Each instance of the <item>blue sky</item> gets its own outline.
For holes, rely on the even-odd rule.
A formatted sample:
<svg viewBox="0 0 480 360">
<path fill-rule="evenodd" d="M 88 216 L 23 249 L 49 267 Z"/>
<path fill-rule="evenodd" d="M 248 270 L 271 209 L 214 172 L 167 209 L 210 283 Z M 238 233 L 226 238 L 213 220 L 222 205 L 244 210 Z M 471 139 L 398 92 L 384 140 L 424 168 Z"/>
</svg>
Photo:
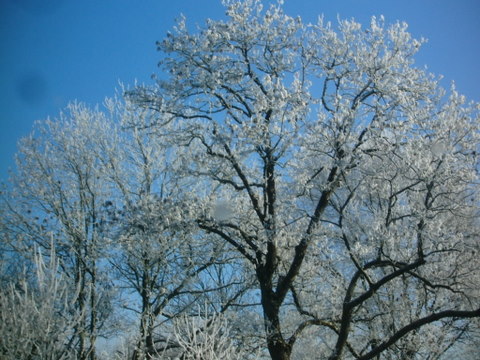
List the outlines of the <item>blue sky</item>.
<svg viewBox="0 0 480 360">
<path fill-rule="evenodd" d="M 191 24 L 203 24 L 206 18 L 218 19 L 224 17 L 224 10 L 219 0 L 0 0 L 0 127 L 0 181 L 7 179 L 7 170 L 12 167 L 17 140 L 30 132 L 34 121 L 56 116 L 68 102 L 75 99 L 93 105 L 101 103 L 106 96 L 112 96 L 120 81 L 128 85 L 137 82 L 151 83 L 150 76 L 157 71 L 156 65 L 159 58 L 155 45 L 172 27 L 181 12 Z M 337 17 L 354 19 L 368 25 L 371 15 L 384 15 L 387 22 L 406 21 L 412 34 L 417 38 L 424 37 L 429 40 L 417 57 L 417 65 L 427 65 L 431 72 L 444 75 L 443 86 L 447 88 L 454 79 L 458 90 L 472 100 L 480 101 L 480 0 L 285 0 L 285 11 L 290 15 L 299 15 L 307 22 L 315 22 L 318 15 L 324 14 L 326 19 L 335 22 Z"/>
</svg>

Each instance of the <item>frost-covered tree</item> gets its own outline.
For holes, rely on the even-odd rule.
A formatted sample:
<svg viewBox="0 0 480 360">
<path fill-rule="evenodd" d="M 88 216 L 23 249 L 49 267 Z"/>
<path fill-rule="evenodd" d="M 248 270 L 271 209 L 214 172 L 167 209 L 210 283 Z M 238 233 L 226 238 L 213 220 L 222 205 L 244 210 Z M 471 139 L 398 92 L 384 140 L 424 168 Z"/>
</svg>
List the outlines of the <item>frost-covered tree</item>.
<svg viewBox="0 0 480 360">
<path fill-rule="evenodd" d="M 168 335 L 171 321 L 198 302 L 208 303 L 212 313 L 224 312 L 248 290 L 251 282 L 246 282 L 236 253 L 227 250 L 224 242 L 200 231 L 188 212 L 205 212 L 200 208 L 191 206 L 190 197 L 200 188 L 189 180 L 177 176 L 178 160 L 168 141 L 162 143 L 159 128 L 154 133 L 146 126 L 153 116 L 150 112 L 119 100 L 106 99 L 104 112 L 97 108 L 93 110 L 82 104 L 71 104 L 59 118 L 37 123 L 34 134 L 20 141 L 16 172 L 12 176 L 12 184 L 1 194 L 1 244 L 6 252 L 0 264 L 2 282 L 11 282 L 16 270 L 11 266 L 24 261 L 26 266 L 32 265 L 31 248 L 35 246 L 57 253 L 59 274 L 70 286 L 76 309 L 82 316 L 73 329 L 72 348 L 79 359 L 96 359 L 96 336 L 108 337 L 122 329 L 116 327 L 121 321 L 123 329 L 131 321 L 136 328 L 133 359 L 150 358 L 159 351 L 157 342 Z M 112 294 L 119 295 L 113 303 Z"/>
<path fill-rule="evenodd" d="M 78 293 L 74 292 L 65 276 L 58 273 L 58 261 L 52 248 L 47 261 L 39 250 L 34 255 L 34 276 L 29 276 L 25 273 L 18 279 L 3 285 L 0 291 L 0 352 L 1 358 L 6 360 L 29 359 L 48 359 L 57 360 L 77 358 L 75 348 L 75 329 L 83 320 L 84 316 L 75 305 L 75 298 Z"/>
<path fill-rule="evenodd" d="M 66 281 L 70 284 L 72 292 L 77 292 L 74 305 L 82 317 L 74 329 L 74 341 L 78 359 L 95 359 L 96 339 L 109 312 L 108 299 L 108 284 L 105 280 L 105 274 L 99 266 L 105 244 L 105 239 L 100 226 L 102 207 L 109 193 L 99 160 L 98 153 L 102 151 L 102 142 L 109 138 L 109 126 L 100 110 L 91 110 L 81 104 L 73 103 L 56 119 L 37 123 L 33 133 L 19 142 L 19 150 L 17 156 L 17 171 L 12 174 L 10 187 L 2 194 L 2 205 L 4 212 L 2 223 L 3 238 L 17 253 L 17 258 L 28 258 L 29 250 L 35 246 L 50 252 L 52 245 L 59 261 L 59 267 Z M 14 254 L 10 260 L 16 261 Z"/>
<path fill-rule="evenodd" d="M 111 100 L 106 103 L 113 117 L 110 121 L 117 125 L 115 135 L 116 139 L 100 158 L 104 169 L 104 175 L 113 190 L 112 198 L 105 203 L 104 227 L 111 238 L 108 261 L 114 271 L 116 282 L 126 290 L 124 308 L 138 314 L 139 330 L 134 359 L 149 358 L 162 351 L 160 339 L 164 337 L 165 325 L 196 303 L 206 301 L 209 294 L 241 284 L 241 276 L 235 276 L 212 279 L 209 275 L 216 267 L 223 268 L 227 262 L 229 268 L 233 268 L 232 258 L 224 251 L 225 245 L 214 238 L 207 239 L 189 222 L 188 205 L 192 184 L 186 183 L 176 176 L 177 161 L 174 154 L 169 150 L 168 139 L 162 138 L 160 128 L 153 132 L 146 125 L 158 115 L 129 103 Z M 229 293 L 230 297 L 239 295 L 239 289 Z M 220 301 L 210 300 L 212 304 Z"/>
<path fill-rule="evenodd" d="M 175 319 L 170 341 L 178 345 L 175 356 L 182 359 L 187 360 L 207 359 L 211 360 L 232 359 L 246 359 L 253 358 L 254 354 L 247 353 L 241 345 L 235 343 L 235 337 L 231 337 L 230 321 L 221 314 L 215 313 L 209 314 L 208 308 L 202 309 L 197 305 L 198 315 L 194 316 L 183 315 Z"/>
<path fill-rule="evenodd" d="M 110 334 L 104 330 L 113 305 L 136 312 L 134 341 L 126 347 L 134 359 L 162 357 L 171 352 L 182 358 L 203 358 L 342 359 L 443 359 L 457 353 L 466 358 L 476 352 L 480 314 L 479 209 L 478 185 L 479 105 L 467 102 L 453 87 L 449 93 L 441 88 L 436 78 L 414 65 L 414 57 L 423 42 L 413 39 L 402 22 L 388 26 L 375 17 L 366 29 L 353 20 L 339 21 L 338 29 L 321 19 L 313 25 L 283 14 L 281 1 L 264 9 L 260 0 L 225 0 L 227 20 L 211 21 L 192 33 L 183 18 L 159 45 L 163 72 L 156 87 L 137 87 L 127 92 L 126 102 L 107 100 L 107 112 L 73 103 L 58 119 L 37 123 L 34 134 L 20 141 L 17 168 L 10 187 L 1 193 L 0 216 L 1 255 L 0 356 L 96 359 L 97 336 Z M 108 300 L 112 283 L 122 296 L 122 306 Z M 38 277 L 25 277 L 19 269 L 36 269 Z M 27 319 L 32 319 L 48 332 L 37 333 Z M 31 256 L 34 246 L 49 256 Z"/>
<path fill-rule="evenodd" d="M 438 85 L 436 78 L 414 65 L 414 56 L 423 42 L 412 38 L 403 22 L 387 26 L 382 18 L 373 18 L 366 29 L 352 20 L 340 20 L 337 28 L 320 18 L 316 24 L 306 24 L 283 13 L 281 2 L 264 10 L 260 0 L 226 1 L 227 21 L 208 21 L 205 26 L 192 33 L 183 18 L 159 45 L 162 73 L 155 88 L 139 87 L 129 94 L 132 100 L 160 114 L 148 127 L 152 129 L 168 124 L 178 162 L 183 166 L 178 175 L 202 188 L 192 196 L 190 211 L 185 212 L 205 233 L 217 236 L 243 257 L 245 269 L 255 274 L 267 346 L 272 360 L 291 359 L 308 345 L 317 358 L 331 359 L 416 358 L 440 355 L 468 331 L 470 318 L 480 317 L 478 241 L 478 183 L 479 105 L 468 103 L 453 87 L 449 94 Z"/>
</svg>

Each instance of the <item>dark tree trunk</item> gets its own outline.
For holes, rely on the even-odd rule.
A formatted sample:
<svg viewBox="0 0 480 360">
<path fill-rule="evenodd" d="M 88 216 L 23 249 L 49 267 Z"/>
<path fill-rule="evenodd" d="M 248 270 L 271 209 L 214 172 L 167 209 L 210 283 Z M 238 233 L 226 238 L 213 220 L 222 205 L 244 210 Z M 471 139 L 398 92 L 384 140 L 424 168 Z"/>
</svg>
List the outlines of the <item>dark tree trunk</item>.
<svg viewBox="0 0 480 360">
<path fill-rule="evenodd" d="M 267 340 L 267 346 L 272 360 L 289 360 L 291 355 L 292 347 L 284 338 L 282 333 L 279 314 L 282 301 L 279 301 L 276 294 L 273 289 L 272 279 L 272 275 L 263 269 L 257 269 L 257 275 L 260 282 L 262 300 L 261 300 L 264 316 L 265 329 Z"/>
</svg>

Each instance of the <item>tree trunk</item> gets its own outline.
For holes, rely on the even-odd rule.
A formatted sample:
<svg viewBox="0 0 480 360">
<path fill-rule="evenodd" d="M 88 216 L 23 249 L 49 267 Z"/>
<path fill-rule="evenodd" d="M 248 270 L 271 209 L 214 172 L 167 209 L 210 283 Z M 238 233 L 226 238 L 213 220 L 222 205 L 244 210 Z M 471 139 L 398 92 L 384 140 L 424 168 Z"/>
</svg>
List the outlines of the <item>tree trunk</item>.
<svg viewBox="0 0 480 360">
<path fill-rule="evenodd" d="M 96 266 L 93 260 L 91 272 L 91 282 L 90 305 L 91 309 L 90 318 L 90 341 L 89 356 L 89 360 L 96 360 L 96 335 L 98 315 L 96 302 L 97 300 L 96 295 L 97 297 L 96 290 Z"/>
<path fill-rule="evenodd" d="M 151 300 L 150 296 L 151 294 L 150 290 L 152 286 L 150 276 L 147 270 L 144 270 L 142 278 L 142 289 L 141 293 L 142 301 L 142 310 L 140 322 L 140 339 L 137 345 L 137 350 L 136 350 L 133 358 L 136 360 L 144 359 L 151 359 L 155 354 L 154 342 L 153 338 L 154 318 L 152 311 Z M 144 269 L 149 269 L 150 265 L 146 253 L 144 256 Z"/>
<path fill-rule="evenodd" d="M 278 342 L 276 343 L 268 343 L 268 347 L 270 355 L 272 359 L 273 360 L 290 360 L 291 352 L 291 348 L 287 343 L 283 342 Z"/>
<path fill-rule="evenodd" d="M 86 301 L 85 278 L 85 268 L 82 261 L 81 256 L 82 255 L 77 255 L 76 259 L 75 274 L 75 284 L 78 290 L 78 296 L 76 300 L 76 305 L 81 317 L 79 323 L 76 325 L 74 330 L 79 339 L 78 344 L 78 358 L 81 360 L 87 360 L 87 347 L 86 318 Z M 79 254 L 81 252 L 77 250 Z"/>
<path fill-rule="evenodd" d="M 262 305 L 264 316 L 265 329 L 267 338 L 267 346 L 272 360 L 288 360 L 290 359 L 292 347 L 285 340 L 282 334 L 279 315 L 280 307 L 280 303 L 277 299 L 272 287 L 271 281 L 264 279 L 260 281 L 262 301 Z"/>
</svg>

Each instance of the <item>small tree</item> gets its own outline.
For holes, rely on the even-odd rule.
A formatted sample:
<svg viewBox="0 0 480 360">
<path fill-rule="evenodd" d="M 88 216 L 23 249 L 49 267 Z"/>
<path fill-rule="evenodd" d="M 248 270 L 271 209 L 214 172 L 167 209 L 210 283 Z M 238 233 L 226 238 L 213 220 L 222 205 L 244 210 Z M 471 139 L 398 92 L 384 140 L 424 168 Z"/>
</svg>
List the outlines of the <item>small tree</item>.
<svg viewBox="0 0 480 360">
<path fill-rule="evenodd" d="M 53 246 L 65 279 L 78 294 L 75 298 L 75 305 L 79 313 L 83 315 L 74 332 L 79 359 L 95 359 L 96 339 L 108 313 L 103 311 L 109 308 L 100 305 L 108 298 L 102 272 L 99 268 L 105 243 L 105 238 L 100 226 L 102 205 L 109 196 L 98 155 L 109 138 L 110 132 L 104 114 L 96 110 L 90 110 L 81 104 L 73 103 L 61 114 L 59 119 L 38 122 L 33 133 L 19 142 L 19 151 L 17 155 L 17 172 L 12 174 L 12 184 L 9 190 L 2 194 L 2 204 L 5 209 L 4 229 L 11 241 L 10 245 L 17 250 L 20 257 L 29 253 L 24 250 L 37 246 L 48 251 Z"/>
<path fill-rule="evenodd" d="M 231 259 L 224 250 L 225 244 L 215 239 L 206 240 L 185 214 L 189 211 L 188 201 L 189 185 L 176 176 L 177 160 L 168 145 L 169 140 L 157 141 L 165 129 L 150 130 L 147 125 L 158 117 L 157 113 L 140 108 L 128 102 L 108 100 L 107 105 L 111 118 L 106 117 L 115 130 L 112 134 L 116 139 L 98 155 L 104 171 L 103 175 L 112 191 L 112 197 L 104 203 L 102 226 L 111 240 L 108 253 L 108 261 L 115 275 L 115 282 L 126 290 L 122 295 L 128 299 L 124 308 L 138 315 L 139 326 L 138 339 L 133 359 L 152 358 L 159 350 L 158 341 L 167 324 L 199 301 L 206 301 L 208 294 L 216 293 L 220 289 L 231 289 L 240 283 L 238 277 L 221 278 L 206 280 L 213 267 L 224 267 Z M 239 296 L 236 290 L 229 296 Z M 233 268 L 233 262 L 227 266 Z"/>
<path fill-rule="evenodd" d="M 157 46 L 163 53 L 161 65 L 166 75 L 159 77 L 157 89 L 139 88 L 129 94 L 136 102 L 161 114 L 152 129 L 169 122 L 179 162 L 183 164 L 182 176 L 203 187 L 193 206 L 212 210 L 202 213 L 189 212 L 200 229 L 221 239 L 244 258 L 245 267 L 256 274 L 268 350 L 272 359 L 285 360 L 295 356 L 295 343 L 308 333 L 318 357 L 333 359 L 347 358 L 372 359 L 378 356 L 421 358 L 425 352 L 441 353 L 467 329 L 468 319 L 480 316 L 479 295 L 480 268 L 475 247 L 478 226 L 471 220 L 478 216 L 478 104 L 469 104 L 453 89 L 448 97 L 435 78 L 414 66 L 414 56 L 423 42 L 412 39 L 404 22 L 386 26 L 382 19 L 373 18 L 368 29 L 352 20 L 340 20 L 338 32 L 321 18 L 317 24 L 305 24 L 284 14 L 280 2 L 264 11 L 260 0 L 226 1 L 228 21 L 210 21 L 196 33 L 190 33 L 184 20 Z M 217 212 L 219 200 L 226 211 Z"/>
<path fill-rule="evenodd" d="M 67 279 L 59 271 L 59 263 L 53 249 L 46 264 L 44 255 L 38 250 L 34 255 L 34 267 L 35 275 L 33 279 L 25 275 L 16 282 L 13 282 L 2 288 L 0 295 L 0 352 L 2 359 L 8 360 L 27 359 L 49 359 L 56 360 L 77 358 L 77 353 L 75 347 L 75 331 L 82 322 L 84 316 L 75 305 L 77 292 L 73 291 Z"/>
<path fill-rule="evenodd" d="M 230 334 L 229 323 L 221 314 L 213 314 L 209 315 L 207 307 L 201 312 L 199 307 L 198 316 L 189 316 L 185 314 L 175 320 L 173 330 L 173 337 L 172 341 L 178 345 L 177 357 L 186 360 L 199 360 L 203 359 L 216 360 L 226 359 L 225 360 L 245 358 L 248 356 L 240 348 L 236 347 Z"/>
</svg>

